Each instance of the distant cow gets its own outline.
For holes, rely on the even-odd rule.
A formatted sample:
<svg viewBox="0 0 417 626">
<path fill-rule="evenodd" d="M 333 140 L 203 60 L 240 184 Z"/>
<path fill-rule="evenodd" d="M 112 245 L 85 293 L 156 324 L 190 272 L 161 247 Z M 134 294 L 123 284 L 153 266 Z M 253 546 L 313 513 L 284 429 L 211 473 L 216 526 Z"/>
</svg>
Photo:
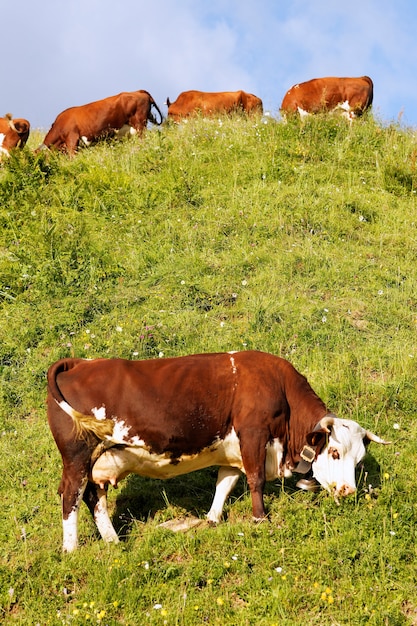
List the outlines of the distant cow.
<svg viewBox="0 0 417 626">
<path fill-rule="evenodd" d="M 0 119 L 0 159 L 2 155 L 6 156 L 10 156 L 10 150 L 17 147 L 22 148 L 24 147 L 28 139 L 30 132 L 30 123 L 25 119 L 18 118 L 13 119 L 11 114 L 6 114 L 6 116 Z"/>
<path fill-rule="evenodd" d="M 372 104 L 373 98 L 373 82 L 368 76 L 356 78 L 349 78 L 329 77 L 313 79 L 293 86 L 284 96 L 280 109 L 282 114 L 299 112 L 301 118 L 310 113 L 326 112 L 341 109 L 348 119 L 352 119 L 363 114 Z"/>
<path fill-rule="evenodd" d="M 158 125 L 162 122 L 163 116 L 151 95 L 142 89 L 134 92 L 126 92 L 84 105 L 72 107 L 61 112 L 57 117 L 45 138 L 41 147 L 49 148 L 53 147 L 71 154 L 75 152 L 80 143 L 87 145 L 94 141 L 107 136 L 142 133 L 146 127 L 148 121 Z M 152 113 L 152 106 L 156 109 L 160 118 L 158 122 Z"/>
<path fill-rule="evenodd" d="M 63 472 L 59 490 L 62 500 L 64 551 L 73 551 L 78 545 L 78 511 L 83 498 L 92 514 L 102 538 L 109 542 L 117 542 L 118 538 L 107 512 L 106 495 L 109 482 L 114 486 L 130 473 L 164 480 L 214 465 L 219 467 L 215 496 L 207 517 L 212 522 L 219 523 L 225 501 L 242 473 L 246 475 L 251 494 L 253 518 L 258 521 L 265 517 L 263 494 L 264 482 L 291 475 L 292 471 L 304 473 L 312 469 L 316 479 L 337 498 L 355 492 L 355 467 L 365 455 L 364 440 L 387 443 L 355 422 L 335 417 L 311 388 L 306 379 L 286 360 L 266 353 L 245 351 L 137 361 L 114 359 L 88 360 L 69 358 L 54 363 L 48 370 L 48 418 L 51 431 L 62 456 Z"/>
<path fill-rule="evenodd" d="M 168 107 L 168 117 L 178 122 L 182 118 L 199 113 L 204 116 L 222 113 L 231 113 L 237 111 L 243 111 L 249 114 L 254 113 L 262 114 L 263 110 L 262 100 L 256 96 L 243 91 L 227 92 L 205 92 L 193 90 L 182 92 L 175 101 L 171 103 L 168 97 L 166 103 Z"/>
</svg>

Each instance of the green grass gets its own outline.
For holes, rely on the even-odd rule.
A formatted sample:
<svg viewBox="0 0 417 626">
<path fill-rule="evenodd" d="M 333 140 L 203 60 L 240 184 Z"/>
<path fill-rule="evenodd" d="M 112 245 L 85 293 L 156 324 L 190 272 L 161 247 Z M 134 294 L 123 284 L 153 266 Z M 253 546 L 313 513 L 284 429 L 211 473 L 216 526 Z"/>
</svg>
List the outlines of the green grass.
<svg viewBox="0 0 417 626">
<path fill-rule="evenodd" d="M 280 124 L 272 119 L 199 119 L 150 131 L 143 140 L 108 143 L 81 151 L 73 160 L 59 154 L 31 153 L 41 140 L 34 132 L 28 148 L 15 154 L 0 170 L 0 381 L 0 539 L 0 618 L 5 624 L 255 625 L 417 624 L 416 514 L 417 427 L 415 423 L 417 302 L 416 274 L 417 232 L 416 204 L 417 178 L 414 131 L 366 118 L 350 126 L 341 119 L 317 117 L 303 123 Z M 331 409 L 394 442 L 389 448 L 371 444 L 363 467 L 358 468 L 358 493 L 337 506 L 327 493 L 311 494 L 295 490 L 295 479 L 267 485 L 266 496 L 270 522 L 256 526 L 251 523 L 251 505 L 245 482 L 241 480 L 226 507 L 226 520 L 216 528 L 202 526 L 181 535 L 157 527 L 161 521 L 189 514 L 204 516 L 210 505 L 217 473 L 212 469 L 163 483 L 132 476 L 109 494 L 114 523 L 123 540 L 119 546 L 104 545 L 83 507 L 80 524 L 81 549 L 75 554 L 62 555 L 60 502 L 56 492 L 61 472 L 60 457 L 47 427 L 45 409 L 47 367 L 61 356 L 143 358 L 251 348 L 269 351 L 291 360 Z"/>
</svg>

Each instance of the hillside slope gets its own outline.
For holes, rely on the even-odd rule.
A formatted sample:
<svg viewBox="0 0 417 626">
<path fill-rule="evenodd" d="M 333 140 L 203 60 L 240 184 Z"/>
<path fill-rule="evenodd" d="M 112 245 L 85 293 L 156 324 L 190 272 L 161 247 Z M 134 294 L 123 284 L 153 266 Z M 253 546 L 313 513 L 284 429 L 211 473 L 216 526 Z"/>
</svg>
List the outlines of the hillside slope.
<svg viewBox="0 0 417 626">
<path fill-rule="evenodd" d="M 384 127 L 370 117 L 348 125 L 343 119 L 315 117 L 304 122 L 279 123 L 272 119 L 200 119 L 149 131 L 143 139 L 104 144 L 82 151 L 72 160 L 60 154 L 32 154 L 34 143 L 5 163 L 0 171 L 0 301 L 0 427 L 1 494 L 7 501 L 6 518 L 0 525 L 4 541 L 2 560 L 4 589 L 15 588 L 12 595 L 3 594 L 3 612 L 9 623 L 51 619 L 51 606 L 61 611 L 61 623 L 80 623 L 71 611 L 94 597 L 108 611 L 113 597 L 121 604 L 120 580 L 131 580 L 139 562 L 157 561 L 155 577 L 143 570 L 141 594 L 136 584 L 127 584 L 124 609 L 113 608 L 114 623 L 135 623 L 134 605 L 150 611 L 148 623 L 163 624 L 160 611 L 152 611 L 156 588 L 165 588 L 169 624 L 217 623 L 254 624 L 298 623 L 401 624 L 416 623 L 415 575 L 408 566 L 415 554 L 416 381 L 417 282 L 416 151 L 414 133 L 395 126 Z M 323 493 L 316 502 L 310 494 L 276 491 L 270 502 L 272 527 L 284 529 L 272 538 L 264 527 L 252 529 L 249 499 L 232 504 L 231 522 L 243 518 L 247 544 L 236 547 L 236 533 L 227 527 L 202 531 L 206 548 L 200 545 L 199 535 L 169 539 L 151 523 L 134 528 L 124 558 L 124 572 L 113 573 L 100 591 L 91 581 L 103 576 L 95 556 L 103 547 L 86 519 L 83 523 L 92 535 L 86 558 L 72 556 L 77 588 L 60 557 L 60 514 L 55 492 L 60 477 L 60 462 L 45 421 L 45 372 L 50 363 L 63 356 L 144 358 L 251 348 L 269 351 L 291 360 L 332 410 L 394 441 L 392 447 L 372 449 L 357 498 L 339 508 Z M 211 495 L 213 476 L 208 484 L 196 477 L 182 493 L 181 483 L 170 492 L 179 502 L 160 515 L 178 514 L 175 505 L 188 507 L 189 492 Z M 132 501 L 123 510 L 130 523 L 166 507 L 153 493 L 166 485 L 151 482 L 142 510 L 131 515 Z M 200 582 L 210 569 L 215 542 L 221 541 L 215 590 Z M 246 566 L 222 567 L 222 552 L 231 541 Z M 283 563 L 289 579 L 277 581 L 271 569 Z M 178 601 L 178 587 L 194 599 L 187 604 Z M 78 588 L 68 601 L 58 589 Z M 104 558 L 109 568 L 115 554 L 106 550 Z M 250 584 L 248 564 L 254 562 L 254 577 Z M 274 576 L 274 590 L 267 591 L 269 576 Z M 346 619 L 347 599 L 353 615 Z"/>
</svg>

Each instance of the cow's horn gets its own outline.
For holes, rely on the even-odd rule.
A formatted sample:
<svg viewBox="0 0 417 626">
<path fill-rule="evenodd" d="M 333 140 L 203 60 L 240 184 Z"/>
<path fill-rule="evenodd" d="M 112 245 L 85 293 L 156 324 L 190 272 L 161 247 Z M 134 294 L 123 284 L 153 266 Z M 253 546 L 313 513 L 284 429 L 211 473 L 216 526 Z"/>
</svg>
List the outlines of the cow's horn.
<svg viewBox="0 0 417 626">
<path fill-rule="evenodd" d="M 320 420 L 319 425 L 322 428 L 327 432 L 330 432 L 330 427 L 334 425 L 334 416 L 329 414 L 327 415 L 326 415 Z"/>
<path fill-rule="evenodd" d="M 369 440 L 380 444 L 387 445 L 391 444 L 393 442 L 387 441 L 386 441 L 382 439 L 370 431 L 368 429 L 366 432 L 366 436 Z"/>
<path fill-rule="evenodd" d="M 16 132 L 18 132 L 13 122 L 12 115 L 11 113 L 7 113 L 5 116 L 5 117 L 8 121 L 9 127 Z"/>
</svg>

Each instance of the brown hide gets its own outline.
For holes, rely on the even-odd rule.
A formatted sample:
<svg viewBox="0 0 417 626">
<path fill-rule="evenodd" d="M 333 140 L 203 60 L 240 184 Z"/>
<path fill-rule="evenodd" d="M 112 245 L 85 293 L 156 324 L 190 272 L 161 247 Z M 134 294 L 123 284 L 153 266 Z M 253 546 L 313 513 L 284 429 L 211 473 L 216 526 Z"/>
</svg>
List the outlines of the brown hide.
<svg viewBox="0 0 417 626">
<path fill-rule="evenodd" d="M 43 142 L 43 146 L 49 148 L 53 147 L 69 153 L 75 153 L 81 139 L 85 142 L 92 142 L 104 136 L 113 135 L 123 127 L 127 125 L 140 134 L 145 130 L 148 121 L 157 123 L 151 112 L 152 106 L 156 109 L 162 122 L 162 115 L 154 100 L 150 94 L 143 90 L 132 92 L 126 92 L 84 105 L 69 108 L 60 113 L 52 125 Z"/>
<path fill-rule="evenodd" d="M 20 118 L 12 119 L 12 115 L 8 115 L 0 119 L 0 135 L 4 135 L 3 141 L 0 144 L 0 157 L 2 153 L 7 156 L 10 150 L 17 147 L 22 148 L 24 147 L 28 139 L 30 132 L 30 123 L 25 119 Z"/>
<path fill-rule="evenodd" d="M 335 109 L 343 103 L 348 102 L 351 110 L 356 115 L 361 115 L 365 110 L 371 106 L 373 99 L 373 82 L 369 77 L 365 76 L 357 78 L 349 78 L 329 77 L 313 79 L 293 86 L 285 95 L 282 102 L 280 110 L 284 113 L 295 113 L 300 109 L 308 113 L 317 113 L 323 111 L 330 111 Z"/>
<path fill-rule="evenodd" d="M 193 90 L 182 92 L 178 97 L 175 102 L 170 103 L 168 98 L 168 117 L 178 122 L 181 118 L 200 113 L 202 115 L 206 116 L 218 113 L 229 113 L 240 110 L 249 114 L 254 113 L 262 113 L 263 109 L 262 100 L 256 96 L 243 91 L 229 92 L 205 92 Z"/>
</svg>

